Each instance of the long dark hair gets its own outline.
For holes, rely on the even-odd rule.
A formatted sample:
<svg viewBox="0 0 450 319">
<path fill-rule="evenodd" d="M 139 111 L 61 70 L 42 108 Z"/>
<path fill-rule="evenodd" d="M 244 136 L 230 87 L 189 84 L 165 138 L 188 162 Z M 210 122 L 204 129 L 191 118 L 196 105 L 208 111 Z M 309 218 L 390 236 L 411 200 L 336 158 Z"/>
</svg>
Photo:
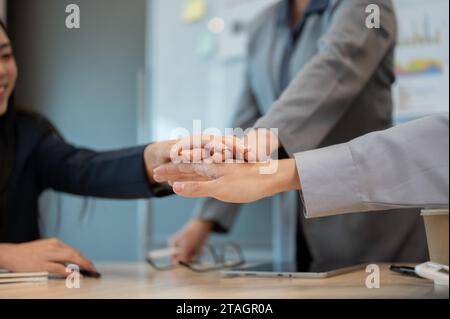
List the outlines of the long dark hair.
<svg viewBox="0 0 450 319">
<path fill-rule="evenodd" d="M 7 202 L 10 180 L 13 172 L 15 160 L 15 145 L 16 141 L 15 130 L 15 123 L 16 111 L 14 105 L 14 99 L 11 95 L 6 113 L 2 116 L 0 116 L 0 234 L 1 232 L 4 213 L 7 209 Z M 8 36 L 6 27 L 0 19 L 0 26 Z"/>
</svg>

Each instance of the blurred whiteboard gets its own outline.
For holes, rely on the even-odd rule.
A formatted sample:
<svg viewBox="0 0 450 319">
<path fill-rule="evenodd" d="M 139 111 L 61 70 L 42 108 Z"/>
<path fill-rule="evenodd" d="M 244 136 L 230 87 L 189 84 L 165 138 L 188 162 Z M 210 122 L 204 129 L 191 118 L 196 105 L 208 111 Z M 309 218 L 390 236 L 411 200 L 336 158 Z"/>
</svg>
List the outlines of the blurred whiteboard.
<svg viewBox="0 0 450 319">
<path fill-rule="evenodd" d="M 406 118 L 422 116 L 437 112 L 448 112 L 449 100 L 449 0 L 431 0 L 427 1 L 417 0 L 395 0 L 399 27 L 398 42 L 396 53 L 396 69 L 397 81 L 394 87 L 395 114 L 397 118 Z"/>
</svg>

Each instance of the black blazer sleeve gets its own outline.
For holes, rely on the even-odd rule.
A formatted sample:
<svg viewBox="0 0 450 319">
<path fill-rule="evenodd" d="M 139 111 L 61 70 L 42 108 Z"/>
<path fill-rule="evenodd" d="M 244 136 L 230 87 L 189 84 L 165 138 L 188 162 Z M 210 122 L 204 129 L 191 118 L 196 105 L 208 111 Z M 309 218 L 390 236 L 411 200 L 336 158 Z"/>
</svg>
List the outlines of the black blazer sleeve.
<svg viewBox="0 0 450 319">
<path fill-rule="evenodd" d="M 97 152 L 72 146 L 55 134 L 49 133 L 37 144 L 32 156 L 38 181 L 41 189 L 50 189 L 78 195 L 104 198 L 127 199 L 147 198 L 155 195 L 150 184 L 147 176 L 143 157 L 144 147 L 137 147 L 107 152 Z"/>
</svg>

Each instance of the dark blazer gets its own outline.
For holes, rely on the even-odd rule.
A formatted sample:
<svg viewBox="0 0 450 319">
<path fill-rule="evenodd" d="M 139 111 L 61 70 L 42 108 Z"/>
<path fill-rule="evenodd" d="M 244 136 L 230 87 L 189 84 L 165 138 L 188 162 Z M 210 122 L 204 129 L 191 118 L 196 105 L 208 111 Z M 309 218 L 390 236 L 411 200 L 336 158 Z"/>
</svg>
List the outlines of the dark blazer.
<svg viewBox="0 0 450 319">
<path fill-rule="evenodd" d="M 146 173 L 143 156 L 144 146 L 109 152 L 96 152 L 91 150 L 77 148 L 67 143 L 52 130 L 49 125 L 42 125 L 34 118 L 28 115 L 18 115 L 16 123 L 16 156 L 15 165 L 8 196 L 8 205 L 6 211 L 2 215 L 2 228 L 0 232 L 0 242 L 6 242 L 19 243 L 39 239 L 40 235 L 38 223 L 39 212 L 38 207 L 38 199 L 42 192 L 48 189 L 84 196 L 120 199 L 130 199 L 147 198 L 157 195 L 153 192 Z"/>
</svg>

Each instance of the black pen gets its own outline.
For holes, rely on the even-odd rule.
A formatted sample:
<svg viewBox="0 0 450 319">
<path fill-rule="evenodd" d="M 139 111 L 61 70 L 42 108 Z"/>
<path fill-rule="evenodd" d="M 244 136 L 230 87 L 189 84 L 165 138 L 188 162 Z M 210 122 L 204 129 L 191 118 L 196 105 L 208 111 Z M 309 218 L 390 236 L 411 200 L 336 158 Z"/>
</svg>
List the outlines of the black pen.
<svg viewBox="0 0 450 319">
<path fill-rule="evenodd" d="M 410 276 L 419 277 L 415 271 L 415 268 L 413 267 L 405 266 L 401 266 L 391 265 L 390 268 L 391 271 L 406 275 Z"/>
<path fill-rule="evenodd" d="M 101 278 L 101 274 L 97 272 L 93 271 L 85 270 L 86 269 L 81 269 L 80 272 L 81 275 L 88 278 Z"/>
</svg>

